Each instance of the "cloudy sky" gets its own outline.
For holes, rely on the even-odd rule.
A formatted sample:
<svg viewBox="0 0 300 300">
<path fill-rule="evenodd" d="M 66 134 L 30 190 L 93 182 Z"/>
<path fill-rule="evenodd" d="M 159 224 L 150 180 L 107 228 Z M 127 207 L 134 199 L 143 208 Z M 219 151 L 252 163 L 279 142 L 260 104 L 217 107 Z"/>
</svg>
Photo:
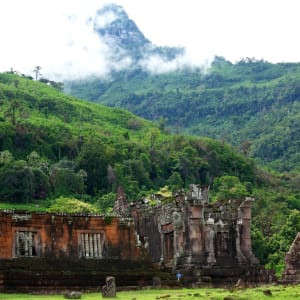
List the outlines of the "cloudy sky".
<svg viewBox="0 0 300 300">
<path fill-rule="evenodd" d="M 89 17 L 93 18 L 97 9 L 107 2 L 113 2 L 123 6 L 130 18 L 134 20 L 144 35 L 155 44 L 161 46 L 185 46 L 191 62 L 198 64 L 207 62 L 215 55 L 223 56 L 234 63 L 244 57 L 253 57 L 273 62 L 300 62 L 300 41 L 299 37 L 300 19 L 299 15 L 300 5 L 300 0 L 119 0 L 113 1 L 93 0 L 0 0 L 0 72 L 11 68 L 27 74 L 31 72 L 36 65 L 41 66 L 44 74 L 80 74 L 84 76 L 92 72 L 108 72 L 110 65 L 108 55 L 109 49 L 99 41 L 98 37 L 92 33 L 91 27 L 86 21 Z"/>
</svg>

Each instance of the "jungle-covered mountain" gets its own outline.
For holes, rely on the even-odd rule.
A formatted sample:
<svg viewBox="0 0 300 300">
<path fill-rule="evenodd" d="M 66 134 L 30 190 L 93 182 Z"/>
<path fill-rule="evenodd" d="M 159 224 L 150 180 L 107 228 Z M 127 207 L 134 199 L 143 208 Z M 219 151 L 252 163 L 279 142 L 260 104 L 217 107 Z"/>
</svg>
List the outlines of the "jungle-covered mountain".
<svg viewBox="0 0 300 300">
<path fill-rule="evenodd" d="M 179 188 L 186 187 L 191 183 L 211 184 L 216 177 L 227 175 L 239 177 L 242 182 L 249 182 L 253 184 L 260 180 L 253 161 L 235 152 L 229 145 L 206 138 L 195 138 L 167 133 L 164 128 L 134 115 L 120 108 L 112 108 L 76 99 L 61 92 L 53 86 L 10 73 L 2 73 L 0 77 L 0 149 L 1 153 L 0 196 L 1 201 L 21 202 L 43 197 L 75 194 L 80 195 L 85 194 L 92 197 L 112 192 L 117 184 L 126 187 L 126 192 L 130 199 L 135 199 L 141 192 L 160 188 L 166 185 Z M 27 178 L 28 182 L 20 184 Z"/>
<path fill-rule="evenodd" d="M 60 86 L 54 82 L 44 83 L 10 73 L 2 73 L 0 80 L 0 208 L 19 207 L 26 204 L 25 209 L 40 210 L 45 208 L 51 211 L 106 211 L 113 205 L 117 186 L 122 185 L 130 201 L 156 193 L 162 193 L 168 201 L 172 191 L 187 187 L 191 183 L 209 184 L 211 188 L 211 200 L 231 199 L 252 196 L 256 199 L 254 210 L 253 227 L 253 247 L 261 262 L 280 271 L 283 266 L 283 256 L 300 227 L 300 210 L 299 176 L 285 173 L 280 176 L 272 175 L 257 168 L 252 159 L 236 151 L 225 143 L 206 138 L 192 137 L 170 133 L 162 124 L 156 125 L 120 108 L 111 108 L 81 100 L 65 95 L 59 90 Z"/>
<path fill-rule="evenodd" d="M 119 66 L 127 59 L 130 63 L 122 69 L 114 69 L 108 78 L 100 78 L 96 76 L 65 82 L 65 91 L 77 97 L 115 107 L 122 107 L 144 118 L 161 122 L 173 132 L 187 133 L 191 135 L 204 136 L 226 141 L 261 164 L 280 171 L 300 170 L 300 63 L 279 63 L 275 64 L 253 58 L 244 58 L 234 64 L 222 57 L 216 57 L 208 68 L 193 67 L 182 63 L 175 69 L 171 67 L 182 61 L 185 49 L 168 47 L 157 47 L 144 37 L 134 22 L 129 19 L 125 11 L 120 6 L 110 5 L 98 12 L 99 19 L 104 13 L 113 12 L 115 17 L 103 27 L 94 26 L 95 33 L 109 42 L 113 53 L 112 57 Z"/>
</svg>

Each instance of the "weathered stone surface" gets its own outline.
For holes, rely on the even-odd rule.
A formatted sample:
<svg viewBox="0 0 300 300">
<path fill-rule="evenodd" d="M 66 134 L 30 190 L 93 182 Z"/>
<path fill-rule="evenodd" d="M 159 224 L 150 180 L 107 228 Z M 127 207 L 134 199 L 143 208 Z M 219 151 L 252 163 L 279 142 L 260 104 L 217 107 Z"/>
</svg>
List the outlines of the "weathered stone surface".
<svg viewBox="0 0 300 300">
<path fill-rule="evenodd" d="M 157 276 L 161 278 L 162 282 L 174 280 L 174 275 L 160 271 L 159 269 L 154 267 L 151 261 L 142 261 L 106 259 L 70 259 L 66 258 L 62 259 L 38 258 L 15 258 L 15 259 L 0 260 L 0 274 L 2 274 L 2 285 L 0 285 L 0 290 L 10 292 L 38 292 L 47 293 L 53 291 L 101 291 L 102 285 L 105 281 L 107 275 L 114 271 L 114 276 L 119 287 L 139 287 L 142 278 L 143 282 L 143 286 L 151 286 L 153 276 Z"/>
<path fill-rule="evenodd" d="M 223 201 L 210 204 L 208 197 L 208 188 L 191 184 L 189 193 L 185 194 L 181 191 L 174 195 L 173 201 L 160 199 L 155 206 L 147 204 L 149 201 L 142 200 L 131 205 L 132 215 L 135 221 L 137 233 L 141 240 L 147 237 L 147 247 L 150 257 L 161 264 L 174 270 L 179 270 L 187 280 L 197 280 L 201 282 L 208 277 L 212 278 L 212 282 L 216 281 L 223 282 L 230 280 L 233 285 L 240 278 L 246 281 L 259 281 L 266 277 L 258 261 L 252 252 L 251 239 L 251 207 L 254 199 L 250 198 L 239 200 Z"/>
<path fill-rule="evenodd" d="M 283 273 L 282 278 L 282 283 L 287 284 L 296 284 L 300 283 L 300 233 L 299 231 L 291 246 L 290 247 L 289 251 L 286 253 L 285 258 L 285 263 L 286 267 Z"/>
<path fill-rule="evenodd" d="M 0 211 L 0 269 L 0 274 L 4 274 L 0 282 L 0 287 L 24 285 L 27 279 L 30 286 L 62 286 L 66 284 L 70 288 L 88 283 L 91 287 L 95 285 L 86 274 L 98 274 L 94 263 L 93 271 L 82 274 L 77 267 L 82 260 L 87 264 L 90 260 L 103 261 L 113 259 L 123 261 L 135 260 L 144 261 L 152 260 L 166 270 L 173 272 L 180 272 L 183 276 L 181 283 L 186 284 L 201 284 L 207 282 L 220 285 L 229 283 L 233 285 L 240 279 L 246 282 L 266 281 L 266 272 L 259 264 L 252 252 L 250 230 L 252 198 L 248 198 L 240 200 L 224 201 L 209 203 L 208 188 L 192 184 L 188 193 L 180 191 L 166 201 L 159 195 L 153 195 L 157 205 L 149 204 L 149 199 L 143 199 L 128 205 L 123 189 L 119 187 L 114 210 L 117 216 L 107 218 L 103 215 L 31 213 L 17 213 L 13 211 Z M 3 261 L 11 263 L 12 259 L 20 260 L 24 258 L 29 259 L 33 257 L 40 260 L 64 261 L 71 265 L 65 269 L 54 271 L 63 276 L 52 275 L 42 264 L 36 273 L 26 275 L 17 272 L 20 268 L 6 270 Z M 291 260 L 287 273 L 294 281 L 299 277 L 295 261 Z M 151 285 L 151 279 L 156 273 L 152 273 L 148 278 L 147 284 Z M 122 278 L 118 277 L 118 284 L 126 285 Z M 142 274 L 136 283 L 146 280 Z M 93 280 L 98 280 L 96 276 Z"/>
<path fill-rule="evenodd" d="M 161 278 L 156 276 L 157 277 L 153 277 L 152 282 L 153 287 L 160 288 L 161 286 Z"/>
<path fill-rule="evenodd" d="M 22 257 L 41 257 L 62 258 L 66 257 L 75 259 L 82 258 L 89 258 L 100 259 L 107 258 L 138 259 L 140 251 L 136 246 L 135 235 L 135 227 L 132 219 L 126 219 L 126 223 L 122 222 L 123 219 L 116 217 L 112 217 L 108 225 L 105 216 L 101 215 L 75 214 L 67 214 L 59 213 L 55 214 L 45 213 L 17 213 L 13 211 L 0 211 L 0 228 L 1 232 L 0 239 L 0 259 L 6 259 Z"/>
<path fill-rule="evenodd" d="M 102 288 L 102 296 L 103 298 L 116 297 L 116 287 L 115 278 L 111 276 L 107 276 L 109 277 L 106 277 L 106 283 Z"/>
<path fill-rule="evenodd" d="M 117 196 L 114 204 L 113 211 L 118 215 L 124 217 L 130 217 L 129 205 L 128 204 L 126 200 L 126 198 L 124 190 L 121 186 L 119 186 L 117 192 Z"/>
</svg>

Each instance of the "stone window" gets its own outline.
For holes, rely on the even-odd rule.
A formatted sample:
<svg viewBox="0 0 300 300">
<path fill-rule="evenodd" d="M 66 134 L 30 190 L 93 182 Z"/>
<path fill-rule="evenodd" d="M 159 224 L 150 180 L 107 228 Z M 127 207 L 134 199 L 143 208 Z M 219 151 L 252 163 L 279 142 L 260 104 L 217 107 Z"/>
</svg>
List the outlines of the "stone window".
<svg viewBox="0 0 300 300">
<path fill-rule="evenodd" d="M 15 255 L 18 257 L 28 257 L 37 256 L 37 251 L 38 237 L 37 232 L 29 231 L 17 231 L 15 237 Z"/>
<path fill-rule="evenodd" d="M 103 254 L 104 244 L 104 234 L 102 233 L 81 233 L 79 236 L 79 246 L 80 244 L 79 251 L 79 255 L 80 257 L 89 258 L 102 258 Z"/>
</svg>

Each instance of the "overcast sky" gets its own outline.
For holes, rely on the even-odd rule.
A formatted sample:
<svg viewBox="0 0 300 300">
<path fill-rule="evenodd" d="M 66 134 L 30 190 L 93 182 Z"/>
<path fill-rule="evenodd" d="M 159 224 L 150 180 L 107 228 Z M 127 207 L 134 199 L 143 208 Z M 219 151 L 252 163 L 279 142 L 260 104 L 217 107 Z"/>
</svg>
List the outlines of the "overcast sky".
<svg viewBox="0 0 300 300">
<path fill-rule="evenodd" d="M 253 57 L 273 62 L 300 62 L 300 41 L 299 37 L 300 21 L 300 0 L 294 0 L 118 0 L 114 1 L 90 0 L 0 0 L 0 71 L 4 71 L 12 67 L 20 72 L 29 73 L 35 66 L 40 65 L 46 74 L 69 72 L 85 75 L 100 68 L 104 70 L 109 68 L 106 55 L 108 50 L 98 40 L 86 23 L 88 17 L 94 17 L 95 11 L 107 2 L 113 2 L 122 6 L 149 40 L 160 46 L 182 46 L 186 47 L 191 60 L 198 64 L 211 59 L 215 55 L 223 56 L 234 63 L 244 57 Z"/>
</svg>

